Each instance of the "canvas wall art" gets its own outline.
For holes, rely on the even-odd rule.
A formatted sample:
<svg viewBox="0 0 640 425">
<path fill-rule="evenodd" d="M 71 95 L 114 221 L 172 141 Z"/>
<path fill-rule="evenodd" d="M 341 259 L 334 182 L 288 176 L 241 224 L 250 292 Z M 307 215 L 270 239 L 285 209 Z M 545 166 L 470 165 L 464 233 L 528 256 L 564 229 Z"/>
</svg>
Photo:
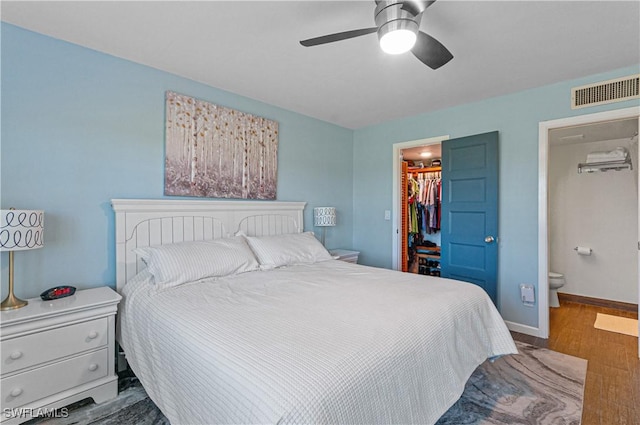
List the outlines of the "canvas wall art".
<svg viewBox="0 0 640 425">
<path fill-rule="evenodd" d="M 262 199 L 276 199 L 277 173 L 278 122 L 207 102 L 173 92 L 167 91 L 166 96 L 165 170 L 165 195 L 223 198 Z"/>
</svg>

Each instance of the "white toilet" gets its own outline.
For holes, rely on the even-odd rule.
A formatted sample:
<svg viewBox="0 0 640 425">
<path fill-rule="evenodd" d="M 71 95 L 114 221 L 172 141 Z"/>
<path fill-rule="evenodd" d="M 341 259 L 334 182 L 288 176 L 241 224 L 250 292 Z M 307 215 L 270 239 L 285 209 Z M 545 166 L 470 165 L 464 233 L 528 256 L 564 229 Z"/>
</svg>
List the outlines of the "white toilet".
<svg viewBox="0 0 640 425">
<path fill-rule="evenodd" d="M 548 276 L 549 292 L 549 307 L 560 307 L 557 291 L 560 288 L 565 285 L 565 279 L 563 274 L 553 272 L 549 272 Z"/>
</svg>

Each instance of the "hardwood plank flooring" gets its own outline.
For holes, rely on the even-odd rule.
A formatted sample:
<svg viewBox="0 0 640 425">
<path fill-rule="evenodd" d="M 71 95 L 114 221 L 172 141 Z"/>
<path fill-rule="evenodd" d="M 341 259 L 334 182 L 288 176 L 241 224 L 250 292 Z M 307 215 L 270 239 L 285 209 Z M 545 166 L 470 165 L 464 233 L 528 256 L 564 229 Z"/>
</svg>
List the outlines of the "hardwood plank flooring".
<svg viewBox="0 0 640 425">
<path fill-rule="evenodd" d="M 516 339 L 536 345 L 545 346 L 552 350 L 589 360 L 585 385 L 582 425 L 640 425 L 640 360 L 638 356 L 638 338 L 593 328 L 597 313 L 601 313 L 637 319 L 638 313 L 599 306 L 583 304 L 561 300 L 561 307 L 550 309 L 550 338 L 546 342 L 537 338 L 528 341 L 519 334 L 513 335 Z"/>
</svg>

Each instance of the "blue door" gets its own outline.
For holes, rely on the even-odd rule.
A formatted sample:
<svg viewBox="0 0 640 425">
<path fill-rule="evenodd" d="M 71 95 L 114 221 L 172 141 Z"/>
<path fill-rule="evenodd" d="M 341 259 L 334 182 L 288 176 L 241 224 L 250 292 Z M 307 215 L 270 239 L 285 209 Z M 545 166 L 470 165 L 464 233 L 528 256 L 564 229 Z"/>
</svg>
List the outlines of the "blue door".
<svg viewBox="0 0 640 425">
<path fill-rule="evenodd" d="M 495 304 L 497 299 L 498 223 L 498 131 L 489 133 L 442 141 L 442 179 L 441 254 L 441 276 L 473 283 L 483 287 Z"/>
</svg>

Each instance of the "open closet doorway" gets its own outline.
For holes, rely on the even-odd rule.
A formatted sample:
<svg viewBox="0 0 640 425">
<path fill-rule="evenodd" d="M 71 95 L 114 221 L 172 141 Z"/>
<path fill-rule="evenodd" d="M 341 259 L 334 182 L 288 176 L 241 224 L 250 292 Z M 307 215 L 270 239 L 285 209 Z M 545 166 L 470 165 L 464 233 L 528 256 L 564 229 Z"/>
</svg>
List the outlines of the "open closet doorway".
<svg viewBox="0 0 640 425">
<path fill-rule="evenodd" d="M 448 135 L 397 143 L 393 145 L 393 185 L 392 196 L 393 200 L 392 205 L 392 269 L 403 271 L 403 263 L 407 264 L 404 260 L 407 256 L 406 228 L 407 224 L 406 215 L 403 219 L 402 212 L 403 206 L 407 204 L 402 199 L 403 188 L 406 189 L 407 182 L 402 177 L 407 175 L 403 170 L 403 163 L 407 166 L 403 157 L 403 152 L 409 153 L 412 158 L 417 154 L 416 158 L 414 163 L 418 163 L 422 162 L 422 165 L 431 165 L 431 161 L 436 159 L 439 153 L 442 141 L 450 139 Z M 432 157 L 420 157 L 419 154 L 424 151 L 431 152 Z"/>
<path fill-rule="evenodd" d="M 440 224 L 441 220 L 442 148 L 442 144 L 432 144 L 412 148 L 402 149 L 401 154 L 403 160 L 401 178 L 402 182 L 401 195 L 401 240 L 402 246 L 401 271 L 406 272 L 434 276 L 441 276 L 441 241 Z"/>
<path fill-rule="evenodd" d="M 638 135 L 640 123 L 640 108 L 635 107 L 539 123 L 539 282 L 539 337 L 549 338 L 550 306 L 554 306 L 556 295 L 549 291 L 549 279 L 557 286 L 556 276 L 562 277 L 564 288 L 558 290 L 566 297 L 617 302 L 640 305 L 640 205 Z M 604 155 L 612 155 L 621 154 L 621 161 L 594 161 Z M 551 278 L 550 272 L 560 273 Z"/>
</svg>

